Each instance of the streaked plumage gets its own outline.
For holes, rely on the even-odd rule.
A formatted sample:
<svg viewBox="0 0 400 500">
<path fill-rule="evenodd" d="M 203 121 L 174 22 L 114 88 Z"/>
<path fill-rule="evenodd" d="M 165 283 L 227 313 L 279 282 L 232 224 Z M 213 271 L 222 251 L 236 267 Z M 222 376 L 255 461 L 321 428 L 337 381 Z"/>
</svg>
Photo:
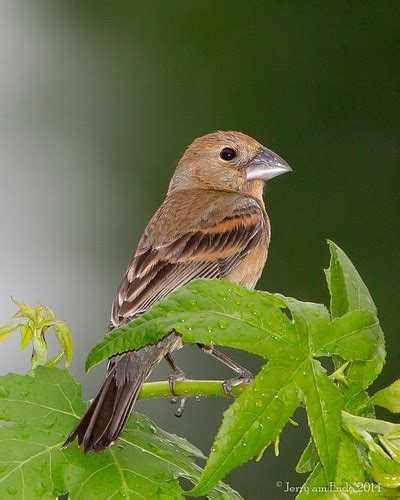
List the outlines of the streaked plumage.
<svg viewBox="0 0 400 500">
<path fill-rule="evenodd" d="M 278 175 L 290 169 L 283 160 L 246 135 L 236 132 L 218 132 L 197 139 L 186 151 L 179 163 L 170 184 L 166 198 L 147 226 L 117 291 L 112 307 L 110 329 L 131 321 L 145 312 L 155 303 L 179 287 L 197 278 L 221 278 L 252 288 L 260 277 L 266 259 L 270 237 L 270 227 L 262 196 L 265 177 Z M 167 354 L 181 345 L 179 337 L 172 333 L 156 345 L 145 347 L 136 352 L 125 353 L 111 359 L 108 365 L 106 379 L 85 415 L 66 441 L 67 446 L 76 436 L 86 451 L 90 449 L 98 451 L 115 441 L 125 424 L 143 384 L 156 364 Z M 234 159 L 226 161 L 221 158 L 224 148 L 235 152 Z M 253 178 L 261 170 L 264 177 Z"/>
</svg>

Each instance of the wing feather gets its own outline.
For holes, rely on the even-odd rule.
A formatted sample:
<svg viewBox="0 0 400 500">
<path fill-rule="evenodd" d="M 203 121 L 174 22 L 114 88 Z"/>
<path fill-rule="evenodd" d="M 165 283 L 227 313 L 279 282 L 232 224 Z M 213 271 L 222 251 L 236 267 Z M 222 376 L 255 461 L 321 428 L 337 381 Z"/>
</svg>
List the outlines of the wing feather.
<svg viewBox="0 0 400 500">
<path fill-rule="evenodd" d="M 128 322 L 142 314 L 155 303 L 179 287 L 197 278 L 223 278 L 243 260 L 259 242 L 265 225 L 265 221 L 262 210 L 256 203 L 248 207 L 238 209 L 228 216 L 222 217 L 216 222 L 200 229 L 187 231 L 168 242 L 164 242 L 160 245 L 152 244 L 143 248 L 139 245 L 138 251 L 130 263 L 118 290 L 113 303 L 110 328 L 112 328 Z"/>
</svg>

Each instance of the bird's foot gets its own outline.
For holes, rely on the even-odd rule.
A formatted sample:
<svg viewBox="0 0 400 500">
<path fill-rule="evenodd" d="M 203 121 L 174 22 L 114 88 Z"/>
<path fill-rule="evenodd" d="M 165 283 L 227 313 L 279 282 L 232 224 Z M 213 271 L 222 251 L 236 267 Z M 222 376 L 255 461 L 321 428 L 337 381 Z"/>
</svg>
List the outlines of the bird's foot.
<svg viewBox="0 0 400 500">
<path fill-rule="evenodd" d="M 187 380 L 185 374 L 181 369 L 177 369 L 168 377 L 170 391 L 173 397 L 169 400 L 171 404 L 176 404 L 178 400 L 177 396 L 174 389 L 176 382 Z M 175 417 L 181 417 L 183 413 L 186 403 L 186 397 L 182 397 L 180 400 L 179 405 L 175 413 Z"/>
<path fill-rule="evenodd" d="M 229 379 L 223 382 L 222 386 L 225 393 L 228 397 L 235 397 L 231 392 L 233 387 L 235 387 L 239 386 L 243 384 L 247 384 L 251 383 L 254 379 L 254 378 L 253 374 L 249 371 L 247 370 L 243 370 L 239 375 L 239 376 L 235 378 Z"/>
</svg>

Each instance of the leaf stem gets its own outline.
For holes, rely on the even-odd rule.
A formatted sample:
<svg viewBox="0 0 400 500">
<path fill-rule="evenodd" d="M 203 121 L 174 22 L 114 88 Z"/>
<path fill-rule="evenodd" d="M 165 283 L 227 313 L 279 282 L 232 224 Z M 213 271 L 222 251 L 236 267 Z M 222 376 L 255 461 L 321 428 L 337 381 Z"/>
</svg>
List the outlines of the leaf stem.
<svg viewBox="0 0 400 500">
<path fill-rule="evenodd" d="M 222 380 L 186 380 L 177 382 L 174 385 L 174 391 L 177 396 L 184 396 L 189 397 L 202 396 L 227 397 L 222 386 L 223 382 Z M 171 398 L 171 393 L 168 381 L 158 381 L 144 384 L 140 392 L 138 399 Z M 233 396 L 237 396 L 241 394 L 247 385 L 244 382 L 243 384 L 232 388 L 231 392 Z"/>
</svg>

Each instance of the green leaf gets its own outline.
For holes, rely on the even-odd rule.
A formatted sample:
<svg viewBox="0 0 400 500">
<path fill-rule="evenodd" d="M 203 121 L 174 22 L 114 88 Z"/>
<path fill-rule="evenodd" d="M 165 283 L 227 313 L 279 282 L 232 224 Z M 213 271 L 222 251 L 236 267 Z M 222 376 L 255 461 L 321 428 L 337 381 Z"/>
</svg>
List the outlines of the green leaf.
<svg viewBox="0 0 400 500">
<path fill-rule="evenodd" d="M 21 337 L 20 350 L 22 351 L 27 347 L 32 339 L 33 336 L 31 328 L 27 325 L 21 323 L 20 328 Z"/>
<path fill-rule="evenodd" d="M 296 496 L 296 500 L 306 500 L 310 498 L 321 498 L 321 493 L 326 486 L 327 482 L 324 471 L 324 469 L 319 462 L 315 467 L 312 472 L 307 479 L 305 483 L 301 487 L 300 493 Z"/>
<path fill-rule="evenodd" d="M 317 448 L 319 457 L 324 469 L 325 474 L 327 481 L 333 481 L 336 474 L 336 468 L 339 445 L 338 435 L 340 434 L 341 422 L 341 416 L 340 412 L 343 406 L 343 399 L 340 392 L 331 379 L 327 376 L 326 372 L 317 360 L 310 360 L 305 364 L 301 373 L 296 376 L 296 382 L 301 389 L 306 407 L 309 425 L 313 439 Z"/>
<path fill-rule="evenodd" d="M 12 334 L 19 326 L 19 324 L 12 323 L 8 323 L 0 327 L 0 341 L 2 341 L 4 340 Z"/>
<path fill-rule="evenodd" d="M 371 465 L 370 466 L 369 471 L 371 475 L 376 482 L 384 487 L 391 488 L 400 488 L 400 464 L 391 459 L 384 456 L 382 454 L 375 451 L 370 451 L 369 456 Z"/>
<path fill-rule="evenodd" d="M 244 391 L 224 413 L 224 419 L 211 450 L 206 468 L 200 482 L 189 494 L 196 496 L 205 495 L 218 481 L 234 468 L 246 462 L 264 450 L 278 435 L 299 404 L 296 386 L 293 379 L 298 365 L 278 366 L 271 362 L 263 368 L 252 384 Z"/>
<path fill-rule="evenodd" d="M 394 413 L 400 413 L 400 379 L 399 379 L 389 386 L 379 391 L 373 395 L 371 399 L 371 403 L 385 408 Z"/>
<path fill-rule="evenodd" d="M 296 467 L 296 472 L 300 473 L 304 473 L 312 471 L 319 461 L 318 453 L 314 442 L 311 437 L 307 446 L 303 452 L 300 458 Z"/>
<path fill-rule="evenodd" d="M 393 433 L 400 432 L 400 424 L 394 424 L 394 423 L 376 419 L 374 418 L 369 418 L 352 415 L 347 412 L 343 411 L 342 416 L 343 423 L 345 428 L 350 431 L 353 435 L 356 434 L 360 436 L 364 436 L 366 432 L 380 434 L 384 435 Z"/>
<path fill-rule="evenodd" d="M 328 241 L 331 256 L 329 269 L 325 271 L 331 298 L 331 312 L 332 318 L 340 317 L 351 311 L 362 310 L 368 310 L 377 319 L 377 311 L 368 289 L 354 266 L 348 257 L 335 243 Z M 368 395 L 363 391 L 374 381 L 381 371 L 384 364 L 386 355 L 384 337 L 381 329 L 377 326 L 376 333 L 375 351 L 364 361 L 352 360 L 346 372 L 348 387 L 345 392 L 345 403 L 347 410 L 357 412 L 359 408 L 368 404 Z"/>
<path fill-rule="evenodd" d="M 323 466 L 327 481 L 332 481 L 335 477 L 339 443 L 337 437 L 340 431 L 341 421 L 341 412 L 344 402 L 339 390 L 327 375 L 325 370 L 318 361 L 311 358 L 322 336 L 330 332 L 329 315 L 323 305 L 304 303 L 286 297 L 285 301 L 291 312 L 296 325 L 296 329 L 300 343 L 309 346 L 308 356 L 301 365 L 300 369 L 296 372 L 295 381 L 300 390 L 300 396 L 306 406 L 308 420 L 313 440 L 316 446 L 319 458 Z"/>
<path fill-rule="evenodd" d="M 16 317 L 21 317 L 29 319 L 33 321 L 37 320 L 36 319 L 35 310 L 27 305 L 27 304 L 18 301 L 11 297 L 11 299 L 14 303 L 19 309 L 19 311 L 13 316 Z"/>
<path fill-rule="evenodd" d="M 69 372 L 55 368 L 38 367 L 33 373 L 33 377 L 12 374 L 0 377 L 0 418 L 14 425 L 0 428 L 0 498 L 51 498 L 68 493 L 73 499 L 94 498 L 98 499 L 119 498 L 173 498 L 184 498 L 184 492 L 179 484 L 179 477 L 185 477 L 195 483 L 201 475 L 201 468 L 194 462 L 194 458 L 201 458 L 203 454 L 185 440 L 169 434 L 159 429 L 147 418 L 135 413 L 131 416 L 127 427 L 118 444 L 100 454 L 90 453 L 86 455 L 75 445 L 65 450 L 61 448 L 67 433 L 77 422 L 86 407 L 81 398 L 80 386 L 75 382 Z M 210 498 L 241 498 L 238 494 L 222 483 L 210 494 Z"/>
<path fill-rule="evenodd" d="M 314 346 L 317 355 L 329 355 L 336 354 L 346 360 L 366 360 L 371 358 L 375 352 L 380 330 L 378 322 L 375 316 L 369 310 L 355 310 L 333 320 L 329 330 L 321 331 L 321 335 L 316 339 L 314 338 Z"/>
<path fill-rule="evenodd" d="M 279 352 L 288 348 L 300 353 L 294 326 L 281 310 L 287 306 L 278 296 L 245 289 L 222 280 L 197 280 L 173 293 L 158 303 L 148 312 L 139 318 L 121 327 L 115 329 L 94 347 L 87 356 L 86 367 L 87 371 L 114 354 L 138 349 L 144 345 L 156 343 L 167 334 L 173 330 L 182 335 L 185 342 L 190 343 L 200 342 L 209 345 L 227 345 L 271 359 Z"/>
<path fill-rule="evenodd" d="M 331 254 L 330 267 L 326 271 L 326 275 L 331 297 L 330 309 L 333 318 L 342 316 L 350 311 L 357 310 L 369 310 L 376 316 L 377 310 L 367 287 L 352 263 L 345 253 L 333 242 L 328 240 L 329 249 Z"/>
<path fill-rule="evenodd" d="M 361 483 L 365 482 L 365 472 L 360 462 L 360 458 L 357 449 L 357 444 L 351 437 L 344 433 L 342 433 L 342 439 L 340 445 L 338 459 L 338 465 L 336 475 L 335 483 L 337 486 L 349 484 L 355 485 L 357 483 Z"/>
<path fill-rule="evenodd" d="M 65 366 L 68 367 L 71 363 L 73 352 L 73 345 L 72 336 L 69 328 L 65 321 L 56 321 L 54 324 L 54 332 L 64 352 L 65 356 Z"/>
</svg>

